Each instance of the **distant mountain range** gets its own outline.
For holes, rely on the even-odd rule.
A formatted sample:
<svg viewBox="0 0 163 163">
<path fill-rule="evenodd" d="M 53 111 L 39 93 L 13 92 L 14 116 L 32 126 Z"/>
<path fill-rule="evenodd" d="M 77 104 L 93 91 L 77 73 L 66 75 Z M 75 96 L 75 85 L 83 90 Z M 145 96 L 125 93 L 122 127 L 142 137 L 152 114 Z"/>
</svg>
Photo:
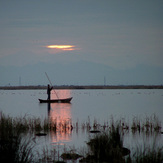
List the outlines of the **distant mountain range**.
<svg viewBox="0 0 163 163">
<path fill-rule="evenodd" d="M 58 63 L 52 64 L 44 63 L 40 63 L 33 65 L 28 65 L 20 67 L 18 66 L 0 66 L 0 86 L 4 86 L 33 85 L 47 85 L 48 81 L 45 75 L 46 71 L 51 80 L 54 85 L 105 85 L 103 84 L 110 85 L 163 85 L 163 67 L 154 67 L 142 65 L 139 65 L 136 67 L 125 69 L 118 69 L 105 65 L 91 62 L 83 61 L 79 62 L 65 63 L 62 64 Z"/>
</svg>

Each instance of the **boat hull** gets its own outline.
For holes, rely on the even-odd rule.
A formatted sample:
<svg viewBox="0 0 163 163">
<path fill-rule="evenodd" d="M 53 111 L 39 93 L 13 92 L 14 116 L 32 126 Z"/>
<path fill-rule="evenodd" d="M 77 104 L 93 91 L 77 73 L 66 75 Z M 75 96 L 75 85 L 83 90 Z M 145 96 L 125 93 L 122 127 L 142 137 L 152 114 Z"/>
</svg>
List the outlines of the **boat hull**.
<svg viewBox="0 0 163 163">
<path fill-rule="evenodd" d="M 47 100 L 39 99 L 40 103 L 70 103 L 72 99 L 72 96 L 71 98 L 61 99 L 55 99 Z"/>
</svg>

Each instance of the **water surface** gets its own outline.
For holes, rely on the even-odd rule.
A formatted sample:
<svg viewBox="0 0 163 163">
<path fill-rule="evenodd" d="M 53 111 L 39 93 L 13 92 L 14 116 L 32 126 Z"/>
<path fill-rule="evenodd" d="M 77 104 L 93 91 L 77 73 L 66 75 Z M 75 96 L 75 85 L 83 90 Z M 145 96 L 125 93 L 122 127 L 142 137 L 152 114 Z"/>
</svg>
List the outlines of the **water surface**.
<svg viewBox="0 0 163 163">
<path fill-rule="evenodd" d="M 163 90 L 151 89 L 152 90 L 142 89 L 110 90 L 100 90 L 56 90 L 57 93 L 60 98 L 66 98 L 72 96 L 73 98 L 71 104 L 54 103 L 49 105 L 47 104 L 39 103 L 38 98 L 47 99 L 46 90 L 0 90 L 0 111 L 4 113 L 13 117 L 21 116 L 40 117 L 43 119 L 46 118 L 51 118 L 60 122 L 61 123 L 68 121 L 75 126 L 77 122 L 80 127 L 80 129 L 75 128 L 71 131 L 67 132 L 62 132 L 60 131 L 56 133 L 50 132 L 46 138 L 37 139 L 37 141 L 41 143 L 44 142 L 53 146 L 58 144 L 63 145 L 74 145 L 78 147 L 84 144 L 84 142 L 88 139 L 89 133 L 85 130 L 81 129 L 81 125 L 86 122 L 89 122 L 91 126 L 95 121 L 103 125 L 106 122 L 110 122 L 113 117 L 114 120 L 125 119 L 126 123 L 130 123 L 134 117 L 138 117 L 143 120 L 148 116 L 155 114 L 162 122 L 163 117 L 163 113 L 162 109 L 163 103 Z M 124 137 L 125 146 L 131 146 L 135 137 L 130 133 Z M 145 139 L 149 141 L 147 137 L 144 138 L 144 135 L 138 135 L 136 139 L 141 137 L 141 141 Z M 52 92 L 52 98 L 56 98 L 55 92 Z M 161 141 L 163 139 L 161 135 L 156 137 Z"/>
</svg>

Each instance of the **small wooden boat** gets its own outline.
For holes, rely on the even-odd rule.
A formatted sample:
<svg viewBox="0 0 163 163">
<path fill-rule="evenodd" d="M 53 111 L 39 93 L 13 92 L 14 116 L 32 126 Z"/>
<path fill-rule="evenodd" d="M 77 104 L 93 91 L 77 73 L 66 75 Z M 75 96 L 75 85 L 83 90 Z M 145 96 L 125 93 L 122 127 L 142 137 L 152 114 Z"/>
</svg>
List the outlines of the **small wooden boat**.
<svg viewBox="0 0 163 163">
<path fill-rule="evenodd" d="M 72 97 L 64 99 L 55 99 L 47 100 L 39 99 L 40 103 L 70 103 L 72 99 Z"/>
</svg>

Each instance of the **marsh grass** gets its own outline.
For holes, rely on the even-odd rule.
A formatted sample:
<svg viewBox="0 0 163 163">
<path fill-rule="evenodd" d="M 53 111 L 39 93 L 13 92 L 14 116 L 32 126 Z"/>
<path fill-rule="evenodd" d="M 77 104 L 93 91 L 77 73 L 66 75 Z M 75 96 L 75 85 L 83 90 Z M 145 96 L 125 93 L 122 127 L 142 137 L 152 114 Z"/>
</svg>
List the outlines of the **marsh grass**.
<svg viewBox="0 0 163 163">
<path fill-rule="evenodd" d="M 152 146 L 148 145 L 150 144 L 144 143 L 143 147 L 142 145 L 137 146 L 134 152 L 133 153 L 132 159 L 134 162 L 141 163 L 162 163 L 163 161 L 163 149 L 162 145 L 160 148 L 157 144 L 156 146 L 156 142 L 154 141 Z"/>
<path fill-rule="evenodd" d="M 37 157 L 39 158 L 38 161 L 39 163 L 54 162 L 56 159 L 57 161 L 56 156 L 57 158 L 57 153 L 56 149 L 49 149 L 46 145 L 42 150 L 42 152 L 41 153 L 37 153 Z M 59 158 L 57 159 L 59 160 Z"/>
<path fill-rule="evenodd" d="M 154 133 L 160 133 L 161 131 L 161 120 L 160 122 L 158 118 L 155 114 L 153 115 L 149 116 L 151 117 L 146 116 L 146 118 L 142 120 L 138 117 L 133 117 L 132 125 L 131 126 L 131 130 L 133 134 L 138 133 L 136 132 L 140 133 L 141 132 L 147 135 Z"/>
<path fill-rule="evenodd" d="M 33 117 L 34 118 L 29 117 L 26 115 L 23 117 L 15 117 L 15 118 L 2 114 L 0 118 L 0 129 L 4 127 L 10 129 L 11 127 L 15 130 L 25 133 L 26 132 L 38 132 L 42 131 L 47 132 L 53 131 L 54 132 L 59 132 L 63 131 L 66 132 L 70 132 L 74 129 L 75 129 L 77 133 L 81 128 L 83 132 L 85 129 L 88 133 L 91 130 L 97 130 L 104 131 L 108 129 L 110 129 L 116 124 L 118 124 L 122 131 L 123 132 L 125 133 L 130 131 L 134 134 L 139 133 L 141 132 L 145 134 L 160 133 L 161 131 L 161 121 L 159 121 L 158 117 L 155 115 L 149 116 L 151 117 L 146 116 L 146 118 L 142 119 L 138 117 L 133 117 L 132 122 L 126 122 L 124 118 L 120 118 L 120 120 L 114 121 L 114 119 L 112 116 L 110 121 L 104 121 L 104 123 L 103 124 L 99 123 L 95 118 L 93 122 L 89 119 L 89 116 L 87 121 L 81 123 L 78 121 L 74 123 L 73 124 L 71 119 L 60 119 L 54 118 L 56 119 L 50 118 L 46 118 L 42 120 L 41 118 Z"/>
<path fill-rule="evenodd" d="M 112 123 L 112 127 L 106 133 L 106 131 L 89 138 L 87 145 L 88 145 L 89 149 L 87 152 L 86 156 L 82 159 L 81 158 L 80 162 L 103 162 L 122 163 L 124 162 L 129 163 L 133 162 L 140 163 L 162 163 L 163 161 L 163 146 L 157 144 L 157 138 L 155 137 L 152 144 L 150 146 L 150 143 L 144 141 L 144 145 L 136 145 L 138 146 L 132 149 L 132 153 L 130 153 L 130 149 L 123 147 L 123 142 L 122 129 L 119 125 Z"/>
<path fill-rule="evenodd" d="M 117 121 L 112 117 L 110 121 L 105 121 L 102 125 L 95 118 L 92 122 L 89 117 L 87 121 L 80 123 L 79 122 L 73 123 L 71 119 L 53 119 L 51 118 L 42 120 L 41 118 L 37 118 L 35 117 L 31 118 L 26 115 L 23 117 L 17 117 L 15 118 L 1 114 L 0 121 L 0 162 L 32 162 L 34 159 L 36 163 L 33 151 L 35 144 L 30 138 L 23 135 L 30 133 L 34 134 L 38 132 L 52 132 L 54 133 L 59 132 L 67 134 L 70 134 L 74 129 L 77 134 L 79 129 L 80 130 L 89 132 L 91 130 L 99 130 L 101 134 L 96 134 L 95 137 L 89 139 L 88 144 L 89 149 L 85 157 L 86 161 L 91 160 L 92 161 L 98 160 L 98 162 L 125 162 L 124 155 L 123 139 L 122 135 L 124 136 L 126 132 L 132 132 L 133 134 L 140 133 L 147 135 L 147 136 L 161 134 L 161 122 L 156 115 L 148 116 L 142 120 L 141 118 L 137 117 L 133 117 L 132 122 L 126 122 L 124 117 Z M 163 162 L 163 147 L 158 147 L 155 143 L 152 148 L 145 144 L 144 148 L 138 147 L 134 152 L 133 156 L 129 157 L 128 156 L 128 160 L 132 160 L 135 162 Z M 42 162 L 55 161 L 57 155 L 57 157 L 59 162 L 60 152 L 55 149 L 51 151 L 44 149 L 41 155 L 38 156 L 38 162 Z M 67 153 L 71 153 L 69 150 Z"/>
<path fill-rule="evenodd" d="M 27 132 L 38 132 L 43 131 L 47 132 L 52 131 L 56 132 L 59 131 L 67 131 L 72 130 L 72 124 L 71 119 L 65 119 L 67 120 L 59 119 L 60 120 L 54 119 L 46 119 L 46 117 L 43 121 L 41 118 L 35 118 L 37 117 L 31 118 L 26 116 L 22 117 L 18 117 L 14 118 L 9 116 L 5 116 L 3 113 L 0 118 L 0 130 L 5 129 L 5 128 L 9 130 L 7 131 L 10 131 L 10 129 L 24 133 Z"/>
<path fill-rule="evenodd" d="M 34 157 L 32 151 L 34 147 L 34 143 L 29 139 L 31 138 L 25 139 L 24 138 L 22 134 L 22 131 L 27 130 L 25 130 L 23 125 L 20 123 L 20 119 L 16 121 L 18 122 L 15 125 L 15 120 L 14 120 L 10 117 L 1 116 L 0 123 L 0 162 L 7 162 L 20 163 L 18 162 L 24 163 L 28 163 L 33 161 Z"/>
<path fill-rule="evenodd" d="M 90 139 L 88 143 L 87 143 L 90 149 L 90 152 L 85 159 L 87 160 L 88 159 L 94 161 L 96 160 L 98 162 L 123 162 L 126 160 L 122 157 L 124 156 L 123 149 L 123 140 L 122 136 L 120 132 L 120 128 L 121 127 L 112 125 L 112 127 L 109 132 L 104 132 L 101 134 L 96 135 L 92 138 Z"/>
</svg>

